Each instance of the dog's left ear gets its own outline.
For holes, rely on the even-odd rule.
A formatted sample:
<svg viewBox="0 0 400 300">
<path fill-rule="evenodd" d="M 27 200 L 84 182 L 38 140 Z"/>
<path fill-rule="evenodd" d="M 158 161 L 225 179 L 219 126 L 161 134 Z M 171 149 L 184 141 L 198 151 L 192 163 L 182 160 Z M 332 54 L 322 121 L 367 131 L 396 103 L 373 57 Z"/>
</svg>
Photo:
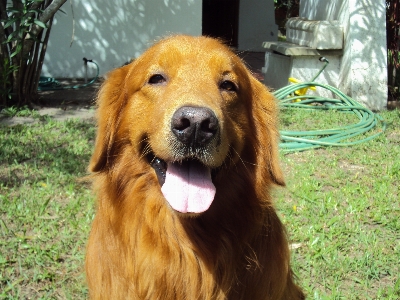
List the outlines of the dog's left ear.
<svg viewBox="0 0 400 300">
<path fill-rule="evenodd" d="M 258 185 L 264 186 L 265 181 L 269 177 L 272 182 L 278 185 L 285 186 L 284 176 L 280 167 L 278 146 L 279 144 L 279 136 L 277 116 L 278 111 L 276 99 L 274 97 L 262 83 L 252 76 L 250 76 L 252 91 L 253 119 L 255 123 L 256 138 L 258 142 L 257 157 L 256 159 L 258 167 L 256 176 Z"/>
<path fill-rule="evenodd" d="M 124 86 L 126 77 L 131 66 L 127 65 L 126 66 L 116 69 L 107 74 L 107 78 L 100 89 L 97 100 L 97 117 L 98 127 L 96 140 L 93 154 L 92 155 L 88 170 L 93 173 L 102 171 L 106 168 L 110 166 L 110 162 L 113 158 L 113 152 L 115 145 L 114 141 L 119 120 L 120 111 L 123 106 L 126 92 Z"/>
</svg>

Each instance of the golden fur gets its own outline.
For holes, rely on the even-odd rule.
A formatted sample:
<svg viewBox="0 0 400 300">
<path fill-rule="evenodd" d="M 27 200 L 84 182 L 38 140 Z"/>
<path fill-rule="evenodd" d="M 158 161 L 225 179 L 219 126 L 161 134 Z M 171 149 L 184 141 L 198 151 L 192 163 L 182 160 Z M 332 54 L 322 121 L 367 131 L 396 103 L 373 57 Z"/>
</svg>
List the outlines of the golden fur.
<svg viewBox="0 0 400 300">
<path fill-rule="evenodd" d="M 91 229 L 86 258 L 86 271 L 91 299 L 188 299 L 304 299 L 304 295 L 294 283 L 289 263 L 289 251 L 284 228 L 274 209 L 269 192 L 272 184 L 285 185 L 278 159 L 278 132 L 276 126 L 277 111 L 274 98 L 262 84 L 255 79 L 236 55 L 215 39 L 203 37 L 174 36 L 158 42 L 132 63 L 111 72 L 102 87 L 98 97 L 98 130 L 94 153 L 89 166 L 97 195 L 97 212 Z M 213 169 L 213 182 L 216 188 L 216 195 L 210 208 L 203 213 L 187 216 L 172 209 L 163 196 L 156 174 L 146 157 L 151 153 L 165 161 L 186 159 L 168 142 L 171 136 L 170 119 L 174 112 L 184 105 L 207 107 L 215 113 L 220 125 L 220 140 L 209 147 L 207 155 L 197 157 L 203 164 Z M 162 74 L 165 80 L 156 81 L 153 74 Z M 238 89 L 231 90 L 230 82 Z M 221 85 L 225 81 L 229 81 L 228 86 Z"/>
</svg>

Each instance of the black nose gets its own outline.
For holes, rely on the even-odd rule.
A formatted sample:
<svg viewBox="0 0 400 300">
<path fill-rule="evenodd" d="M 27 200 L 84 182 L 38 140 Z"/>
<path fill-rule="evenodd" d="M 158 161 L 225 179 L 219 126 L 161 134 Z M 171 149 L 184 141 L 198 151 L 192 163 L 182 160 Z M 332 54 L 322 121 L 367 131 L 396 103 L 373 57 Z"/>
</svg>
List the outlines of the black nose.
<svg viewBox="0 0 400 300">
<path fill-rule="evenodd" d="M 203 146 L 210 142 L 217 133 L 219 129 L 218 120 L 213 111 L 208 108 L 202 107 L 184 106 L 175 111 L 172 117 L 171 124 L 171 130 L 181 142 L 189 146 Z"/>
</svg>

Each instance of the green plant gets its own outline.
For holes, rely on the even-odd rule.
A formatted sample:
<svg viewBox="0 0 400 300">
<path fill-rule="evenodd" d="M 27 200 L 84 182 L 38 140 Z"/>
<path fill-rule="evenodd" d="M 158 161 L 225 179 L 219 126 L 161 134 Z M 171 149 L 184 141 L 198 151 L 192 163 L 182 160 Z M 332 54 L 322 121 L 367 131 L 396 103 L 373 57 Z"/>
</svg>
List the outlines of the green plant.
<svg viewBox="0 0 400 300">
<path fill-rule="evenodd" d="M 7 117 L 11 118 L 14 117 L 29 117 L 38 118 L 40 117 L 40 113 L 39 115 L 38 111 L 31 109 L 27 106 L 26 105 L 22 107 L 11 106 L 5 108 L 0 111 L 0 113 Z"/>
<path fill-rule="evenodd" d="M 0 4 L 0 74 L 2 81 L 0 96 L 0 106 L 7 106 L 14 105 L 18 106 L 30 104 L 36 100 L 38 83 L 54 15 L 67 0 L 17 0 L 15 1 L 1 1 Z"/>
<path fill-rule="evenodd" d="M 287 10 L 289 10 L 296 5 L 298 8 L 300 0 L 274 0 L 274 5 L 275 9 L 283 8 Z"/>
<path fill-rule="evenodd" d="M 1 110 L 1 114 L 2 114 L 7 117 L 12 117 L 16 116 L 16 115 L 18 112 L 18 108 L 14 106 L 10 106 L 12 107 L 8 107 Z"/>
<path fill-rule="evenodd" d="M 5 101 L 10 100 L 11 98 L 11 93 L 12 89 L 10 77 L 17 67 L 10 64 L 10 60 L 7 58 L 3 58 L 3 61 L 2 66 L 0 69 L 1 73 L 0 74 L 0 80 L 1 84 L 0 89 L 0 99 L 5 99 Z"/>
</svg>

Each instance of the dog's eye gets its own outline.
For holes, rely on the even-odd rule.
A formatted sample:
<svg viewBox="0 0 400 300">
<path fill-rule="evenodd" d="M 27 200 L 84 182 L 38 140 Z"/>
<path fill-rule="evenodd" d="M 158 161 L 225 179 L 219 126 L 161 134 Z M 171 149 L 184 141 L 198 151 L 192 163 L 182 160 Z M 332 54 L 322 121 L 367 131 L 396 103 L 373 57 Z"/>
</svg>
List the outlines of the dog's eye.
<svg viewBox="0 0 400 300">
<path fill-rule="evenodd" d="M 231 81 L 227 80 L 223 81 L 220 85 L 220 89 L 233 92 L 237 91 L 237 87 L 236 84 Z"/>
<path fill-rule="evenodd" d="M 162 75 L 160 74 L 157 74 L 153 75 L 149 78 L 148 83 L 151 84 L 160 84 L 166 82 L 166 78 Z"/>
</svg>

